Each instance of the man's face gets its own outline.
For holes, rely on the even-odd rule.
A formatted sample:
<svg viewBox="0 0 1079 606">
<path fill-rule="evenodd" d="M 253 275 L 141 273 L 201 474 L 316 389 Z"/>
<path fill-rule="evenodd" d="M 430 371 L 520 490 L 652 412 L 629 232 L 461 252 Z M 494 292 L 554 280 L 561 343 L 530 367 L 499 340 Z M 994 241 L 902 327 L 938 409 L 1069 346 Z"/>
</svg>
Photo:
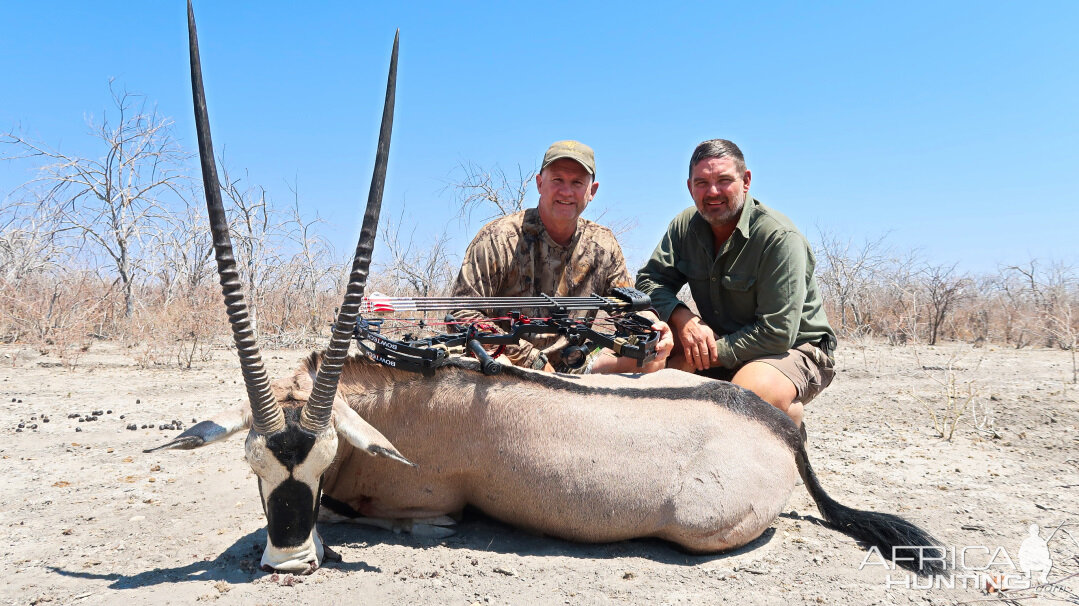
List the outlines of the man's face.
<svg viewBox="0 0 1079 606">
<path fill-rule="evenodd" d="M 540 217 L 548 230 L 557 229 L 565 230 L 575 228 L 577 220 L 597 191 L 598 184 L 581 164 L 569 158 L 561 158 L 549 164 L 536 178 L 537 189 L 539 193 L 539 201 L 538 205 Z"/>
<path fill-rule="evenodd" d="M 751 174 L 749 170 L 745 170 L 744 175 L 740 173 L 733 158 L 727 156 L 719 158 L 706 158 L 695 165 L 687 183 L 690 193 L 701 216 L 712 226 L 725 226 L 737 221 L 750 186 Z"/>
</svg>

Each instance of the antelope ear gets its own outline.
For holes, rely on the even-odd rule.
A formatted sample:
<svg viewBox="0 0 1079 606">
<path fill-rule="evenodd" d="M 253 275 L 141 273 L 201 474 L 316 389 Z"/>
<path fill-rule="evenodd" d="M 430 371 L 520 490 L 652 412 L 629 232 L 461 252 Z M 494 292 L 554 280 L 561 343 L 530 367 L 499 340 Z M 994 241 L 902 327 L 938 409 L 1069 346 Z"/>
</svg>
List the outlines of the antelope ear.
<svg viewBox="0 0 1079 606">
<path fill-rule="evenodd" d="M 417 466 L 401 455 L 385 436 L 367 422 L 356 412 L 338 398 L 333 404 L 333 422 L 339 435 L 355 447 L 373 456 L 383 456 L 413 467 Z"/>
<path fill-rule="evenodd" d="M 242 429 L 249 429 L 251 425 L 250 406 L 242 405 L 235 408 L 219 414 L 208 420 L 197 423 L 169 442 L 160 446 L 144 450 L 144 454 L 164 449 L 194 449 L 224 439 Z"/>
</svg>

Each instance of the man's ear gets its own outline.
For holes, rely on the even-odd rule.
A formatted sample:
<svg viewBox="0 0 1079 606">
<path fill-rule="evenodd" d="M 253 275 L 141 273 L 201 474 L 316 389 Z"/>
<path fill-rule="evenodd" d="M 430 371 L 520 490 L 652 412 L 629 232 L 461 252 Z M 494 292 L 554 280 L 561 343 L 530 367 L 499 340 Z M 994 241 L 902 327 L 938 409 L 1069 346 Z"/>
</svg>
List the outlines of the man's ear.
<svg viewBox="0 0 1079 606">
<path fill-rule="evenodd" d="M 591 198 L 594 198 L 598 190 L 599 185 L 598 181 L 593 181 L 593 182 L 590 189 L 591 194 L 590 195 Z"/>
<path fill-rule="evenodd" d="M 749 191 L 751 178 L 751 171 L 747 168 L 744 173 L 743 182 L 744 180 L 743 189 L 743 193 L 747 193 Z"/>
<path fill-rule="evenodd" d="M 541 172 L 536 174 L 535 181 L 537 189 L 537 190 L 541 187 L 542 183 L 542 170 Z"/>
</svg>

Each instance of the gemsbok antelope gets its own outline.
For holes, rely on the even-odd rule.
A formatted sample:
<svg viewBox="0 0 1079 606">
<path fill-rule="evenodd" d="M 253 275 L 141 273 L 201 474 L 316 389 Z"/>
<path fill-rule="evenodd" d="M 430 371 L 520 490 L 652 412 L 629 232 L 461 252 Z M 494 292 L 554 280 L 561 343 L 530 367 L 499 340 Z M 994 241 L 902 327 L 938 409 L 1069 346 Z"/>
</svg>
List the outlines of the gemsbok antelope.
<svg viewBox="0 0 1079 606">
<path fill-rule="evenodd" d="M 642 537 L 665 538 L 692 552 L 716 552 L 741 547 L 762 534 L 775 521 L 801 477 L 824 518 L 832 527 L 886 554 L 908 546 L 910 557 L 897 562 L 925 574 L 942 570 L 942 560 L 924 556 L 940 548 L 930 534 L 897 516 L 847 508 L 826 495 L 808 461 L 803 436 L 786 415 L 743 388 L 670 369 L 645 375 L 567 376 L 508 367 L 498 376 L 484 376 L 473 359 L 455 358 L 428 377 L 384 366 L 348 352 L 367 277 L 383 192 L 393 114 L 398 42 L 395 36 L 373 178 L 348 286 L 326 351 L 312 354 L 291 377 L 269 381 L 250 325 L 233 255 L 212 150 L 193 13 L 188 3 L 192 87 L 204 184 L 220 279 L 250 403 L 197 424 L 157 449 L 193 449 L 246 430 L 246 458 L 257 477 L 269 535 L 261 563 L 266 570 L 310 573 L 334 554 L 323 545 L 315 526 L 322 505 L 338 514 L 402 522 L 441 522 L 468 504 L 510 524 L 573 541 L 600 542 Z"/>
</svg>

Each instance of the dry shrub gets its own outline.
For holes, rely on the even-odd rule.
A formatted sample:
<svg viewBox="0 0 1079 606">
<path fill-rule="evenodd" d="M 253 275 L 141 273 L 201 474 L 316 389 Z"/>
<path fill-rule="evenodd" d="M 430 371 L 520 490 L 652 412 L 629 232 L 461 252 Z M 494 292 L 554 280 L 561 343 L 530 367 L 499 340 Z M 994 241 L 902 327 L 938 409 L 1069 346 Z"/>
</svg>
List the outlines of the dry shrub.
<svg viewBox="0 0 1079 606">
<path fill-rule="evenodd" d="M 918 348 L 913 349 L 922 374 L 937 386 L 926 393 L 920 393 L 912 389 L 909 393 L 926 411 L 931 428 L 938 437 L 951 441 L 961 420 L 967 419 L 975 431 L 993 437 L 1000 437 L 995 428 L 995 417 L 991 398 L 984 397 L 979 382 L 979 370 L 984 357 L 978 357 L 971 362 L 973 349 L 968 348 L 955 350 L 943 366 L 923 364 L 921 354 Z"/>
<path fill-rule="evenodd" d="M 131 350 L 136 363 L 143 367 L 173 365 L 186 369 L 192 368 L 199 362 L 206 362 L 212 359 L 213 350 L 218 338 L 229 333 L 220 295 L 209 286 L 194 289 L 186 295 L 158 305 L 151 303 L 139 307 L 131 319 L 131 331 L 127 334 L 126 344 Z"/>
<path fill-rule="evenodd" d="M 94 338 L 99 336 L 96 323 L 106 312 L 109 306 L 109 297 L 115 294 L 109 284 L 90 272 L 38 273 L 0 284 L 0 311 L 3 323 L 0 327 L 5 341 L 26 343 L 34 347 L 43 355 L 56 356 L 67 368 L 75 368 L 81 355 L 89 349 Z"/>
<path fill-rule="evenodd" d="M 823 232 L 814 247 L 817 253 L 817 278 L 831 324 L 841 338 L 879 337 L 893 344 L 933 344 L 939 340 L 959 341 L 979 346 L 994 342 L 1019 348 L 1030 346 L 1053 347 L 1074 352 L 1079 348 L 1079 272 L 1069 262 L 1031 260 L 1021 265 L 1002 267 L 995 273 L 975 276 L 959 272 L 956 264 L 928 262 L 915 250 L 900 256 L 881 238 L 858 246 Z M 1079 358 L 1073 357 L 1072 382 L 1079 382 Z"/>
<path fill-rule="evenodd" d="M 303 291 L 302 285 L 291 283 L 267 293 L 260 308 L 260 341 L 270 347 L 291 348 L 308 348 L 325 346 L 324 338 L 328 340 L 329 330 L 335 320 L 334 311 L 341 301 L 341 295 L 336 293 Z"/>
</svg>

